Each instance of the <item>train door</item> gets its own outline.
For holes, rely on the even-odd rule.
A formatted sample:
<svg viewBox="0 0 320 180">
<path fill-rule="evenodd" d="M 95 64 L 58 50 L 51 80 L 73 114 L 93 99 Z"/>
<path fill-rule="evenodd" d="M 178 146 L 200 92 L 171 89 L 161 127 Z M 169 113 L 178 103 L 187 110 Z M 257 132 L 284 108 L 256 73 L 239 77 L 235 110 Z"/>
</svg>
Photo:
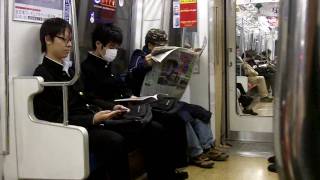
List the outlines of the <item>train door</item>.
<svg viewBox="0 0 320 180">
<path fill-rule="evenodd" d="M 278 23 L 279 1 L 272 0 L 254 1 L 237 0 L 235 1 L 227 1 L 226 7 L 227 47 L 227 69 L 228 75 L 227 79 L 228 83 L 227 91 L 228 103 L 228 137 L 231 139 L 261 141 L 272 141 L 273 137 L 273 109 L 274 85 L 272 82 L 274 79 L 276 69 L 274 69 L 277 57 L 275 52 L 277 41 Z M 253 75 L 249 74 L 251 70 L 258 74 Z M 243 95 L 247 96 L 242 100 L 238 99 Z"/>
</svg>

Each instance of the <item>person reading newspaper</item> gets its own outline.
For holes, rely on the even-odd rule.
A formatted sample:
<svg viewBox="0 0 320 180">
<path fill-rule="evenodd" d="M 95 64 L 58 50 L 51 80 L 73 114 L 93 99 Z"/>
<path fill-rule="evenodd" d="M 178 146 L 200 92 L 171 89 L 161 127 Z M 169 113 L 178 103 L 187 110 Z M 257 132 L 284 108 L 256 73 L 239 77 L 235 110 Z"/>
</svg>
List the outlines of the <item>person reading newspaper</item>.
<svg viewBox="0 0 320 180">
<path fill-rule="evenodd" d="M 203 168 L 212 168 L 214 164 L 213 160 L 214 161 L 225 161 L 229 156 L 214 146 L 214 140 L 211 128 L 210 127 L 211 112 L 207 111 L 203 107 L 183 102 L 178 102 L 183 105 L 181 109 L 176 114 L 185 121 L 187 137 L 188 150 L 192 165 L 193 164 Z M 163 46 L 167 45 L 167 35 L 164 30 L 156 29 L 150 29 L 147 33 L 145 39 L 145 44 L 142 50 L 138 49 L 134 51 L 131 57 L 129 64 L 129 72 L 131 77 L 131 81 L 129 83 L 134 95 L 138 96 L 140 93 L 142 84 L 147 73 L 152 71 L 153 65 L 156 63 L 153 58 L 153 54 L 157 54 L 158 52 L 154 53 L 154 50 L 157 50 L 156 47 Z"/>
<path fill-rule="evenodd" d="M 126 85 L 121 79 L 117 77 L 111 72 L 112 64 L 116 57 L 122 41 L 122 33 L 120 28 L 111 24 L 97 24 L 92 34 L 92 42 L 93 50 L 88 52 L 87 58 L 82 62 L 81 66 L 82 78 L 84 85 L 85 93 L 91 95 L 92 99 L 97 99 L 104 102 L 113 103 L 115 99 L 123 98 L 127 98 L 132 95 Z M 185 174 L 180 174 L 175 171 L 175 165 L 171 157 L 171 152 L 170 145 L 168 145 L 169 141 L 170 141 L 164 128 L 159 122 L 151 121 L 139 131 L 130 131 L 125 124 L 121 129 L 118 125 L 116 131 L 121 133 L 129 144 L 133 144 L 134 147 L 138 145 L 142 148 L 146 159 L 148 179 L 154 180 L 171 179 L 176 180 L 181 179 L 185 179 Z M 106 123 L 104 126 L 107 130 L 111 128 Z"/>
</svg>

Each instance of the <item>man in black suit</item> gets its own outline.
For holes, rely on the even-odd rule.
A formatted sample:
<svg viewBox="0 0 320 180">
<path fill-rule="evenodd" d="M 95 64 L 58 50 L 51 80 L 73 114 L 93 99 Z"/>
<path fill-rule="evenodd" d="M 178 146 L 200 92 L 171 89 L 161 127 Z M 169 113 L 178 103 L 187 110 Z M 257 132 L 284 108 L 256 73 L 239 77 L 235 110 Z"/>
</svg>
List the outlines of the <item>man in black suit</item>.
<svg viewBox="0 0 320 180">
<path fill-rule="evenodd" d="M 100 124 L 122 113 L 122 106 L 118 106 L 111 110 L 103 110 L 97 106 L 92 105 L 84 98 L 84 94 L 74 86 L 68 87 L 68 104 L 69 108 L 68 119 L 70 124 L 85 127 L 89 135 L 89 148 L 91 153 L 94 153 L 97 161 L 96 168 L 90 175 L 89 179 L 110 179 L 114 180 L 123 179 L 129 179 L 128 157 L 125 145 L 125 141 L 122 135 L 114 131 L 104 129 Z M 40 38 L 42 49 L 44 55 L 43 62 L 34 70 L 34 76 L 41 76 L 46 82 L 55 81 L 70 81 L 74 73 L 71 69 L 64 68 L 64 60 L 70 52 L 72 47 L 72 29 L 69 23 L 62 19 L 58 18 L 53 18 L 45 21 L 42 25 L 40 31 Z M 61 123 L 63 119 L 62 94 L 61 87 L 45 87 L 43 91 L 34 97 L 34 111 L 37 118 L 48 121 Z"/>
</svg>

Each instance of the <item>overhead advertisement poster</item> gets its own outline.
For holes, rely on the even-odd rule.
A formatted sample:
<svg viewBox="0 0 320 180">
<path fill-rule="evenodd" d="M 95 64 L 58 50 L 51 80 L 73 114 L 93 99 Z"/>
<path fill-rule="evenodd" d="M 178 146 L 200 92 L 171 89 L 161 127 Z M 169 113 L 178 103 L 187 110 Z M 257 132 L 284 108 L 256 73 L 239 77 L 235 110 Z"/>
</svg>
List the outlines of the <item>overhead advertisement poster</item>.
<svg viewBox="0 0 320 180">
<path fill-rule="evenodd" d="M 64 1 L 60 0 L 15 0 L 14 9 L 14 20 L 21 21 L 40 23 L 49 18 L 59 17 L 61 18 L 63 17 L 63 13 Z"/>
<path fill-rule="evenodd" d="M 92 0 L 93 2 L 93 10 L 90 11 L 89 15 L 90 15 L 89 19 L 91 23 L 111 23 L 114 21 L 114 17 L 116 12 L 116 0 Z"/>
<path fill-rule="evenodd" d="M 197 0 L 180 0 L 180 27 L 183 28 L 193 28 L 197 27 Z"/>
</svg>

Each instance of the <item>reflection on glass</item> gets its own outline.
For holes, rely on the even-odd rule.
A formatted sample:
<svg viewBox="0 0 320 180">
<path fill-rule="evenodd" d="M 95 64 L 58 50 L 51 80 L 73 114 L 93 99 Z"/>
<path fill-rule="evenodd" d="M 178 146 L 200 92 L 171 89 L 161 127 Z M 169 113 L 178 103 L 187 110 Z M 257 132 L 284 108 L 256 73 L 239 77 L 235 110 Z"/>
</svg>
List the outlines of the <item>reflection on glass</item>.
<svg viewBox="0 0 320 180">
<path fill-rule="evenodd" d="M 278 24 L 279 2 L 262 1 L 254 1 L 257 3 L 247 3 L 247 1 L 237 0 L 236 11 L 236 46 L 237 48 L 235 62 L 236 60 L 236 80 L 238 113 L 242 115 L 267 116 L 273 116 L 273 106 L 274 86 L 275 72 L 277 71 L 275 66 L 277 58 L 275 52 L 278 36 Z"/>
</svg>

